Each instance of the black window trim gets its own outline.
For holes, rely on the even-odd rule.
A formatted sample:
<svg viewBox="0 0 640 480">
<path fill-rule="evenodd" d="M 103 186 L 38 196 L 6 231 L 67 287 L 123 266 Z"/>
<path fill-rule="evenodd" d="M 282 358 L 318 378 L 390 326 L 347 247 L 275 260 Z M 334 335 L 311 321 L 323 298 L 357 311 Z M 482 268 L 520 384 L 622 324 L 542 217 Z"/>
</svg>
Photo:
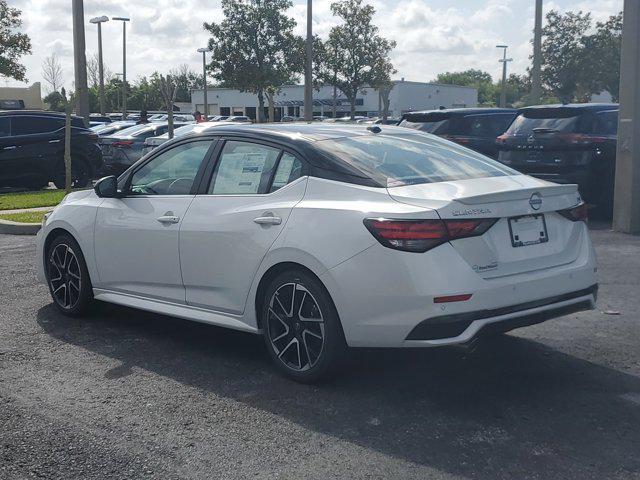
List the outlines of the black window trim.
<svg viewBox="0 0 640 480">
<path fill-rule="evenodd" d="M 300 179 L 309 175 L 309 164 L 304 156 L 294 149 L 286 145 L 271 141 L 238 135 L 225 135 L 219 137 L 219 141 L 217 147 L 209 161 L 210 162 L 202 179 L 196 194 L 204 196 L 217 197 L 242 196 L 263 196 L 275 194 L 287 186 L 285 186 L 273 192 L 270 191 L 281 160 L 284 153 L 289 153 L 302 162 L 302 173 Z M 220 160 L 222 152 L 226 143 L 231 141 L 250 143 L 262 145 L 273 148 L 278 149 L 279 153 L 264 192 L 259 191 L 255 193 L 244 194 L 240 193 L 236 194 L 215 194 L 209 193 L 209 189 L 215 178 L 216 170 Z"/>
<path fill-rule="evenodd" d="M 119 187 L 123 181 L 121 190 L 122 194 L 122 198 L 142 198 L 173 197 L 181 195 L 131 195 L 130 192 L 132 178 L 136 172 L 161 155 L 173 149 L 186 144 L 200 142 L 208 141 L 212 142 L 199 168 L 188 196 L 196 195 L 202 182 L 202 179 L 210 162 L 212 156 L 215 152 L 219 143 L 219 138 L 207 136 L 203 137 L 189 137 L 174 143 L 172 142 L 168 145 L 163 145 L 152 152 L 149 156 L 135 163 L 118 178 Z"/>
</svg>

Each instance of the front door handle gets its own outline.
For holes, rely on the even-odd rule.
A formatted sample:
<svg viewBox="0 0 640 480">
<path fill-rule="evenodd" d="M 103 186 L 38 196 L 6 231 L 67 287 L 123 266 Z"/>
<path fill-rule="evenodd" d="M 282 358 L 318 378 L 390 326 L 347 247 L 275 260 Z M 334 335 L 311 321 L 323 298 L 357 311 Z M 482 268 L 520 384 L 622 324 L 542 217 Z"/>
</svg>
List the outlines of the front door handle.
<svg viewBox="0 0 640 480">
<path fill-rule="evenodd" d="M 262 216 L 264 217 L 259 217 L 254 219 L 254 222 L 261 225 L 279 225 L 282 223 L 282 219 L 280 217 L 272 216 Z"/>
<path fill-rule="evenodd" d="M 157 218 L 157 221 L 163 224 L 175 224 L 179 223 L 180 219 L 180 217 L 173 215 L 165 215 Z"/>
<path fill-rule="evenodd" d="M 8 146 L 3 148 L 5 149 L 3 150 L 13 150 L 17 149 L 17 146 Z"/>
<path fill-rule="evenodd" d="M 50 140 L 49 143 L 52 144 L 56 143 L 60 143 L 61 141 L 60 139 L 56 139 L 54 140 Z"/>
</svg>

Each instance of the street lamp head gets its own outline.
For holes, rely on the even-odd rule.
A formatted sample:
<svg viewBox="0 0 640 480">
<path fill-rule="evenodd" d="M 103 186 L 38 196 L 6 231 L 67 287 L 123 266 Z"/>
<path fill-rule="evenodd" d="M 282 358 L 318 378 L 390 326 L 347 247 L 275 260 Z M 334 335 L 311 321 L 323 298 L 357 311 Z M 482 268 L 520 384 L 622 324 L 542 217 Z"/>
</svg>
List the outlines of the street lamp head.
<svg viewBox="0 0 640 480">
<path fill-rule="evenodd" d="M 196 51 L 199 53 L 206 53 L 212 51 L 208 48 L 200 48 Z"/>
<path fill-rule="evenodd" d="M 504 49 L 508 48 L 508 45 L 496 45 L 496 48 L 504 48 Z"/>
<path fill-rule="evenodd" d="M 90 20 L 90 23 L 95 24 L 97 24 L 107 22 L 109 21 L 109 18 L 106 16 L 101 16 L 99 17 L 95 17 Z"/>
<path fill-rule="evenodd" d="M 130 18 L 126 17 L 113 17 L 112 20 L 117 21 L 129 22 L 130 20 Z"/>
</svg>

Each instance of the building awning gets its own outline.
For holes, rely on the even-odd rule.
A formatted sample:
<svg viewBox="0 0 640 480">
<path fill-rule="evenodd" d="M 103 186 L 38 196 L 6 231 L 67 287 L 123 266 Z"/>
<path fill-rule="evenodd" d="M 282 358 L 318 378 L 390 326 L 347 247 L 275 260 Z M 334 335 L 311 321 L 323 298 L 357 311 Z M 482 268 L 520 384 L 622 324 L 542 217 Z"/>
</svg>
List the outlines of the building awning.
<svg viewBox="0 0 640 480">
<path fill-rule="evenodd" d="M 304 107 L 304 100 L 280 100 L 273 103 L 277 107 Z M 331 99 L 313 99 L 313 106 L 333 106 L 335 100 Z M 336 98 L 335 105 L 338 106 L 349 105 L 349 101 L 345 98 Z M 361 98 L 359 103 L 362 104 Z M 359 102 L 356 100 L 357 105 Z"/>
</svg>

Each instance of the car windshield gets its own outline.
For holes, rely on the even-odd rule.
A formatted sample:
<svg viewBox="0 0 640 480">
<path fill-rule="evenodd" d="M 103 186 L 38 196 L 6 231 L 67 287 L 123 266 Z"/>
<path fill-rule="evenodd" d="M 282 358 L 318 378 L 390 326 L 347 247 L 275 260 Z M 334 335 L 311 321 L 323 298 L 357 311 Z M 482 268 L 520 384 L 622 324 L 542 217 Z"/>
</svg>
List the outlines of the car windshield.
<svg viewBox="0 0 640 480">
<path fill-rule="evenodd" d="M 480 154 L 441 139 L 421 134 L 407 134 L 389 135 L 379 134 L 374 136 L 358 136 L 318 141 L 316 145 L 322 150 L 352 165 L 388 187 L 417 184 L 513 175 L 519 175 L 516 171 L 509 168 Z"/>
</svg>

